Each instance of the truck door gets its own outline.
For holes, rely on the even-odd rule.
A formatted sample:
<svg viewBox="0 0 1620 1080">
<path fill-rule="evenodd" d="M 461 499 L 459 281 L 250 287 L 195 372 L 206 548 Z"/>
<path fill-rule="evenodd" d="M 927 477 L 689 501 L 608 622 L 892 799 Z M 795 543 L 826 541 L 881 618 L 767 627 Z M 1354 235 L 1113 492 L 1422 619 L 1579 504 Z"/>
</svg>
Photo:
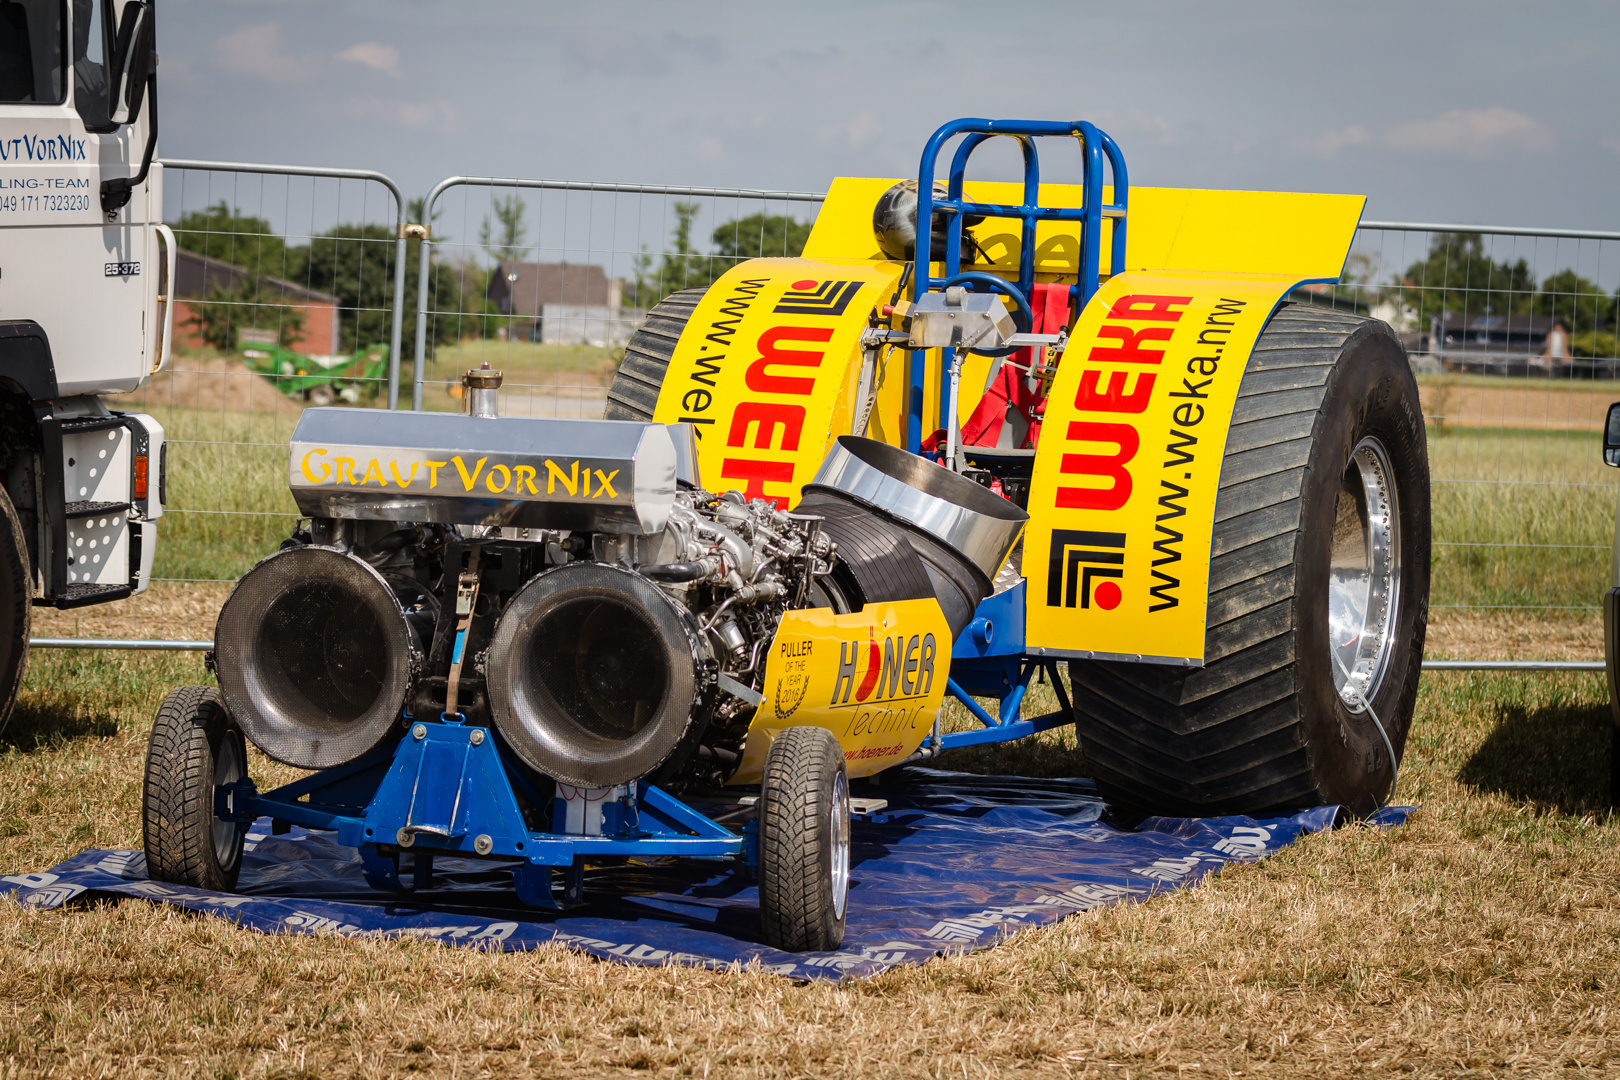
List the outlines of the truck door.
<svg viewBox="0 0 1620 1080">
<path fill-rule="evenodd" d="M 121 112 L 128 119 L 128 90 L 119 64 L 120 28 L 133 28 L 132 10 L 143 7 L 138 0 L 5 0 L 0 5 L 0 231 L 0 321 L 29 320 L 41 327 L 49 343 L 59 396 L 135 390 L 150 373 L 156 320 L 151 313 L 157 244 L 153 226 L 161 222 L 160 170 L 155 167 L 125 205 L 108 214 L 101 205 L 102 181 L 139 172 L 153 120 L 152 105 L 146 101 L 132 123 L 118 123 Z"/>
</svg>

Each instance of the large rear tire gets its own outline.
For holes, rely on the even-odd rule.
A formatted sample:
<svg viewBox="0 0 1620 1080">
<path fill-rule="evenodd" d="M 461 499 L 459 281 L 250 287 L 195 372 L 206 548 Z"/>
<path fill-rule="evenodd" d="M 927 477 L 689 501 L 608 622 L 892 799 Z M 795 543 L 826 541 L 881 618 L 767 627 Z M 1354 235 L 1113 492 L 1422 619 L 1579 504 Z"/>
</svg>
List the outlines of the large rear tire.
<svg viewBox="0 0 1620 1080">
<path fill-rule="evenodd" d="M 0 730 L 8 723 L 25 672 L 31 628 L 32 588 L 30 565 L 26 540 L 19 515 L 4 489 L 0 489 Z"/>
<path fill-rule="evenodd" d="M 708 291 L 706 287 L 681 290 L 670 294 L 649 310 L 647 316 L 628 341 L 623 359 L 608 390 L 603 419 L 618 420 L 651 421 L 668 367 L 677 343 L 701 298 Z"/>
<path fill-rule="evenodd" d="M 1244 374 L 1224 457 L 1213 536 L 1205 662 L 1201 669 L 1090 661 L 1071 663 L 1079 736 L 1101 790 L 1114 804 L 1161 813 L 1244 813 L 1333 802 L 1365 815 L 1389 797 L 1413 712 L 1426 628 L 1430 562 L 1429 473 L 1419 395 L 1404 349 L 1384 322 L 1296 304 L 1282 306 L 1262 333 Z"/>
</svg>

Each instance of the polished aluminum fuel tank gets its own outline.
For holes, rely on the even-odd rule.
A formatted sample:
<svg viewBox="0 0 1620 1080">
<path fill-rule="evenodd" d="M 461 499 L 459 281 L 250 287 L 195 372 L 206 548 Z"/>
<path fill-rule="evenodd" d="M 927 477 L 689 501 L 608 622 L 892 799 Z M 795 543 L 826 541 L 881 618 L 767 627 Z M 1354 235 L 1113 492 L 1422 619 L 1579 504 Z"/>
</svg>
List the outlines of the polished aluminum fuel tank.
<svg viewBox="0 0 1620 1080">
<path fill-rule="evenodd" d="M 669 430 L 661 424 L 620 421 L 485 416 L 347 408 L 306 408 L 292 436 L 288 480 L 300 513 L 318 517 L 597 530 L 645 535 L 660 532 L 666 523 L 675 495 L 677 455 Z"/>
</svg>

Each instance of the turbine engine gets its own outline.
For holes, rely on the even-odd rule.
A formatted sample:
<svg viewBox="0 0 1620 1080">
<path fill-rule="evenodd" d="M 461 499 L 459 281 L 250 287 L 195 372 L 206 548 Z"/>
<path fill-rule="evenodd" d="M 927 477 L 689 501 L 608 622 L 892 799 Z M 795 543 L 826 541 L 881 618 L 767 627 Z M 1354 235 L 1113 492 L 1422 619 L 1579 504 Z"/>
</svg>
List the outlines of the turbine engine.
<svg viewBox="0 0 1620 1080">
<path fill-rule="evenodd" d="M 845 437 L 829 458 L 799 513 L 701 488 L 692 433 L 685 425 L 326 409 L 306 409 L 293 436 L 289 479 L 304 521 L 290 539 L 241 578 L 220 613 L 214 661 L 227 708 L 249 740 L 277 761 L 312 770 L 349 764 L 398 739 L 405 721 L 445 719 L 495 728 L 505 749 L 541 779 L 582 788 L 608 788 L 651 777 L 664 784 L 720 784 L 738 763 L 764 680 L 764 666 L 779 623 L 790 609 L 818 607 L 846 613 L 874 601 L 938 597 L 954 636 L 966 624 L 1022 526 L 1023 512 L 967 479 L 878 443 Z"/>
</svg>

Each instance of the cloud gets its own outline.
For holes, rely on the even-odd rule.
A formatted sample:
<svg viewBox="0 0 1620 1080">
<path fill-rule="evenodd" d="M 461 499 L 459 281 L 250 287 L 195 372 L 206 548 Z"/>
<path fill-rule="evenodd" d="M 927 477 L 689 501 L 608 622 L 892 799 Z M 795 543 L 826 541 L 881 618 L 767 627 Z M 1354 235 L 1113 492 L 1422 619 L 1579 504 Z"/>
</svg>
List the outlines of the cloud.
<svg viewBox="0 0 1620 1080">
<path fill-rule="evenodd" d="M 441 99 L 422 102 L 400 102 L 395 109 L 395 118 L 402 124 L 408 127 L 440 130 L 448 133 L 457 127 L 460 121 L 459 111 L 449 102 Z"/>
<path fill-rule="evenodd" d="M 1162 144 L 1168 144 L 1173 141 L 1176 133 L 1174 123 L 1165 116 L 1136 108 L 1121 110 L 1102 110 L 1087 118 L 1111 134 L 1116 131 L 1152 136 Z"/>
<path fill-rule="evenodd" d="M 1451 110 L 1429 119 L 1407 121 L 1391 129 L 1383 141 L 1394 149 L 1443 155 L 1481 158 L 1497 156 L 1506 152 L 1545 151 L 1556 146 L 1556 140 L 1551 131 L 1538 122 L 1516 111 L 1500 106 L 1474 110 Z"/>
<path fill-rule="evenodd" d="M 290 82 L 304 78 L 306 65 L 300 60 L 285 52 L 280 28 L 274 22 L 243 27 L 215 41 L 211 57 L 215 65 L 233 75 L 244 75 L 276 82 Z"/>
<path fill-rule="evenodd" d="M 820 125 L 819 133 L 823 138 L 846 143 L 852 148 L 861 148 L 884 135 L 891 127 L 876 110 L 864 109 L 852 117 L 837 123 Z"/>
<path fill-rule="evenodd" d="M 726 60 L 729 54 L 723 40 L 713 36 L 695 36 L 673 32 L 655 35 L 640 33 L 626 26 L 586 23 L 566 30 L 558 38 L 561 56 L 569 74 L 576 76 L 607 76 L 617 81 L 627 77 L 662 78 L 670 75 L 676 62 L 689 66 L 695 61 L 711 68 Z"/>
<path fill-rule="evenodd" d="M 1615 153 L 1620 154 L 1620 136 L 1605 136 L 1601 141 L 1604 146 Z"/>
<path fill-rule="evenodd" d="M 361 64 L 374 70 L 395 78 L 402 77 L 399 64 L 400 56 L 397 47 L 375 42 L 362 42 L 334 55 L 336 59 Z"/>
<path fill-rule="evenodd" d="M 1373 141 L 1373 136 L 1368 130 L 1358 125 L 1352 125 L 1343 129 L 1324 133 L 1307 144 L 1310 151 L 1320 158 L 1329 159 L 1336 157 L 1341 150 L 1349 147 L 1363 145 Z"/>
</svg>

